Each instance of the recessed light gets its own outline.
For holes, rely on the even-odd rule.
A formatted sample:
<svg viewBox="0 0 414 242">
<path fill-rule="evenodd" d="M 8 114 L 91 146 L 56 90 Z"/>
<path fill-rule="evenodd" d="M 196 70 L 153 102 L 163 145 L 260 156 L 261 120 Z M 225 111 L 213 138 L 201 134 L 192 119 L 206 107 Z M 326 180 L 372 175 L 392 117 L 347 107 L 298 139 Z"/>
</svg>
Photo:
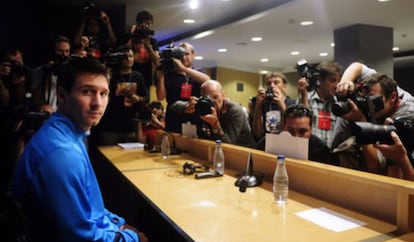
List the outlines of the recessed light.
<svg viewBox="0 0 414 242">
<path fill-rule="evenodd" d="M 217 50 L 218 52 L 222 53 L 227 52 L 227 49 L 225 48 L 221 48 Z"/>
<path fill-rule="evenodd" d="M 185 19 L 184 18 L 183 23 L 190 24 L 195 23 L 195 20 L 193 19 Z"/>
<path fill-rule="evenodd" d="M 330 43 L 331 48 L 332 47 L 335 47 L 335 43 L 331 42 L 333 43 Z"/>
<path fill-rule="evenodd" d="M 395 51 L 399 51 L 399 47 L 393 47 L 392 49 L 395 53 Z"/>
<path fill-rule="evenodd" d="M 255 42 L 262 41 L 262 37 L 253 37 L 252 36 L 251 41 Z"/>
<path fill-rule="evenodd" d="M 289 54 L 294 55 L 298 55 L 301 53 L 298 51 L 293 51 Z"/>
<path fill-rule="evenodd" d="M 302 21 L 300 24 L 303 26 L 308 26 L 313 24 L 313 21 Z"/>
<path fill-rule="evenodd" d="M 197 40 L 195 39 L 200 39 L 208 36 L 214 33 L 214 31 L 212 30 L 207 30 L 209 31 L 205 31 L 198 34 L 192 37 L 192 39 Z"/>
<path fill-rule="evenodd" d="M 267 58 L 263 58 L 259 61 L 264 62 L 268 62 L 270 60 Z"/>
<path fill-rule="evenodd" d="M 328 53 L 327 52 L 323 52 L 319 54 L 319 56 L 324 57 L 324 56 L 328 56 Z"/>
<path fill-rule="evenodd" d="M 260 74 L 264 74 L 263 75 L 270 73 L 266 70 L 260 70 Z"/>
<path fill-rule="evenodd" d="M 199 4 L 198 0 L 190 0 L 189 3 L 189 7 L 192 9 L 197 9 Z"/>
<path fill-rule="evenodd" d="M 388 2 L 392 0 L 390 0 L 376 0 L 379 2 Z"/>
<path fill-rule="evenodd" d="M 203 56 L 195 56 L 195 60 L 203 60 Z"/>
</svg>

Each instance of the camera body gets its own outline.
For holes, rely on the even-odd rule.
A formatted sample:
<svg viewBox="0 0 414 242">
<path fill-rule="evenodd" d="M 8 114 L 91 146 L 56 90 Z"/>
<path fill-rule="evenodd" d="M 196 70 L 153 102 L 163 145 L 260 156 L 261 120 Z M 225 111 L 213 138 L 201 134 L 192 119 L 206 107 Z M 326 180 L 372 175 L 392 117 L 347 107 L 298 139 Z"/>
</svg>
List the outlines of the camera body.
<svg viewBox="0 0 414 242">
<path fill-rule="evenodd" d="M 87 2 L 82 6 L 81 13 L 83 16 L 87 17 L 100 19 L 101 15 L 101 10 L 97 8 L 95 4 L 91 2 Z"/>
<path fill-rule="evenodd" d="M 114 67 L 119 66 L 127 57 L 128 59 L 128 52 L 111 52 L 109 51 L 102 56 L 101 61 L 110 67 Z"/>
<path fill-rule="evenodd" d="M 265 100 L 268 102 L 272 102 L 274 97 L 274 95 L 273 91 L 271 87 L 268 87 L 265 92 Z"/>
<path fill-rule="evenodd" d="M 339 100 L 332 105 L 332 113 L 337 116 L 341 116 L 351 111 L 351 107 L 348 102 L 347 100 L 348 98 L 352 100 L 364 114 L 366 117 L 370 117 L 370 113 L 377 112 L 383 109 L 384 105 L 383 100 L 381 95 L 377 95 L 361 96 L 354 93 L 354 94 L 348 96 L 344 98 L 338 98 Z"/>
<path fill-rule="evenodd" d="M 154 36 L 155 32 L 154 30 L 142 28 L 136 28 L 131 37 L 133 42 L 139 42 L 141 40 L 150 36 Z"/>
<path fill-rule="evenodd" d="M 211 110 L 211 108 L 215 106 L 215 104 L 213 100 L 208 96 L 201 96 L 198 100 L 195 106 L 195 114 L 202 116 L 207 115 L 212 113 Z"/>
<path fill-rule="evenodd" d="M 176 71 L 176 67 L 172 58 L 181 59 L 185 56 L 186 52 L 184 48 L 180 47 L 176 47 L 172 46 L 164 49 L 160 51 L 161 64 L 164 71 L 169 72 Z"/>
<path fill-rule="evenodd" d="M 307 90 L 309 91 L 314 90 L 317 86 L 317 82 L 320 75 L 320 71 L 314 66 L 309 65 L 307 61 L 304 59 L 300 59 L 296 64 L 296 68 L 298 72 L 298 73 L 301 77 L 305 77 L 309 85 L 308 86 Z"/>
<path fill-rule="evenodd" d="M 374 124 L 367 122 L 355 122 L 351 124 L 351 130 L 354 135 L 356 139 L 356 143 L 361 145 L 378 143 L 393 144 L 393 140 L 390 134 L 393 130 L 398 134 L 404 146 L 410 154 L 414 149 L 414 142 L 412 142 L 414 139 L 414 116 L 412 115 L 410 116 L 402 116 L 394 118 L 392 125 L 382 125 Z"/>
<path fill-rule="evenodd" d="M 12 83 L 14 78 L 18 78 L 22 77 L 26 75 L 26 71 L 23 65 L 16 61 L 11 61 L 7 63 L 2 64 L 4 65 L 2 66 L 7 66 L 10 68 L 10 72 L 9 74 L 4 76 L 3 78 L 5 83 L 9 85 L 10 84 Z"/>
</svg>

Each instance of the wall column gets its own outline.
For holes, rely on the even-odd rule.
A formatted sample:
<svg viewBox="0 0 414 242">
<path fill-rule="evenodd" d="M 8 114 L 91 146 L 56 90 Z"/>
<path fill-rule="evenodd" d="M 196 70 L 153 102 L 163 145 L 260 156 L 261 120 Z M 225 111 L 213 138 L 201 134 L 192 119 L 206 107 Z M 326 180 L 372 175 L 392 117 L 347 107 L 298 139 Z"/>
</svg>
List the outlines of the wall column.
<svg viewBox="0 0 414 242">
<path fill-rule="evenodd" d="M 355 61 L 360 61 L 372 67 L 378 71 L 393 77 L 393 53 L 392 49 L 393 45 L 393 29 L 389 27 L 376 26 L 370 25 L 358 24 L 338 29 L 334 31 L 334 38 L 335 48 L 334 55 L 337 62 L 345 67 Z"/>
</svg>

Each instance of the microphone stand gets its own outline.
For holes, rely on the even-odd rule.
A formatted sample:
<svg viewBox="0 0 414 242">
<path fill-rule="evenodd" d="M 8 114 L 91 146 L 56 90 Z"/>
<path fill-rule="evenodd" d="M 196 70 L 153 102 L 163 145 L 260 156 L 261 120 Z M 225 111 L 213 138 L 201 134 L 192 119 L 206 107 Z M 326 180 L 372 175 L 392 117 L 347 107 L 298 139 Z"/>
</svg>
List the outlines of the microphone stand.
<svg viewBox="0 0 414 242">
<path fill-rule="evenodd" d="M 245 174 L 237 179 L 234 186 L 238 186 L 240 192 L 245 192 L 247 188 L 247 187 L 251 187 L 258 186 L 262 184 L 263 176 L 264 178 L 263 174 L 257 173 L 254 172 L 254 167 L 251 153 L 249 152 Z"/>
</svg>

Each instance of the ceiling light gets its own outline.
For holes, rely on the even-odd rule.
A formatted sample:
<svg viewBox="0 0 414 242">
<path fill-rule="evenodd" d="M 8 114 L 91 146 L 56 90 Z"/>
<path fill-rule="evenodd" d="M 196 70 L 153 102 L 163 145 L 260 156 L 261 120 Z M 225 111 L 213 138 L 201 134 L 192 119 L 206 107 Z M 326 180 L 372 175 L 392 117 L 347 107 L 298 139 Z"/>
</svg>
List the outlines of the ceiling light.
<svg viewBox="0 0 414 242">
<path fill-rule="evenodd" d="M 203 56 L 195 56 L 195 60 L 203 60 Z"/>
<path fill-rule="evenodd" d="M 268 62 L 270 60 L 267 58 L 263 58 L 262 57 L 261 62 Z"/>
<path fill-rule="evenodd" d="M 193 9 L 197 9 L 199 4 L 197 0 L 190 0 L 189 5 L 190 8 Z"/>
<path fill-rule="evenodd" d="M 293 51 L 289 54 L 294 55 L 298 55 L 301 53 L 298 51 Z"/>
<path fill-rule="evenodd" d="M 184 19 L 183 22 L 187 24 L 190 24 L 195 23 L 195 20 L 193 19 Z"/>
<path fill-rule="evenodd" d="M 390 0 L 376 0 L 379 2 L 388 2 L 392 0 Z"/>
<path fill-rule="evenodd" d="M 225 48 L 221 48 L 217 50 L 218 52 L 222 53 L 227 52 L 227 49 Z"/>
<path fill-rule="evenodd" d="M 262 41 L 262 37 L 253 37 L 252 36 L 251 41 L 255 42 Z"/>
<path fill-rule="evenodd" d="M 324 57 L 324 56 L 328 56 L 328 53 L 327 52 L 323 52 L 319 54 L 319 56 Z"/>
<path fill-rule="evenodd" d="M 330 43 L 331 48 L 332 47 L 335 47 L 335 43 Z"/>
<path fill-rule="evenodd" d="M 198 34 L 192 37 L 193 40 L 200 39 L 208 36 L 214 33 L 214 31 L 212 30 L 207 30 L 209 31 L 205 31 Z"/>
<path fill-rule="evenodd" d="M 313 21 L 302 21 L 300 24 L 303 26 L 308 26 L 313 24 Z"/>
<path fill-rule="evenodd" d="M 393 47 L 392 49 L 395 53 L 395 51 L 399 51 L 399 47 Z"/>
<path fill-rule="evenodd" d="M 264 75 L 268 73 L 268 71 L 266 70 L 260 70 L 260 74 L 263 74 Z"/>
</svg>

